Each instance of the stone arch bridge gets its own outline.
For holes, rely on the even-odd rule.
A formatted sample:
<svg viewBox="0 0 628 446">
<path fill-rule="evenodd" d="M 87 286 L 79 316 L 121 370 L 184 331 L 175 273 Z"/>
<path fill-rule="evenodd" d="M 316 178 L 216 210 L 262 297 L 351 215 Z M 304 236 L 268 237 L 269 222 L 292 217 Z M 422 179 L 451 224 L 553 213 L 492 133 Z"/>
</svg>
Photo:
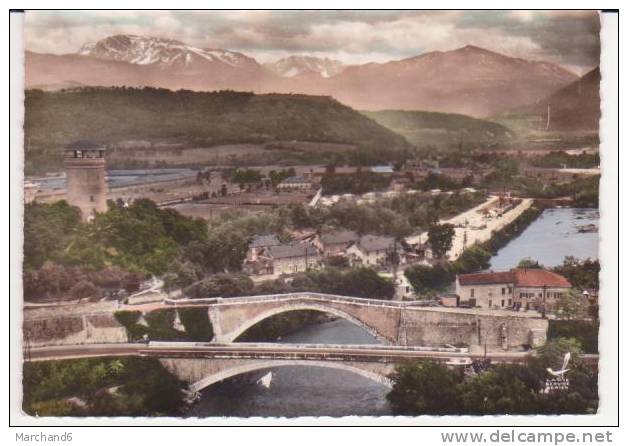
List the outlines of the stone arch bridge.
<svg viewBox="0 0 628 446">
<path fill-rule="evenodd" d="M 234 341 L 250 327 L 272 316 L 290 311 L 311 310 L 325 312 L 345 319 L 361 327 L 385 344 L 401 346 L 441 346 L 445 344 L 467 344 L 472 353 L 499 351 L 520 351 L 529 346 L 541 345 L 545 343 L 548 321 L 532 313 L 492 310 L 430 307 L 418 302 L 376 300 L 317 293 L 304 292 L 290 294 L 221 298 L 165 300 L 166 305 L 173 307 L 207 307 L 214 331 L 213 343 L 229 343 Z"/>
</svg>

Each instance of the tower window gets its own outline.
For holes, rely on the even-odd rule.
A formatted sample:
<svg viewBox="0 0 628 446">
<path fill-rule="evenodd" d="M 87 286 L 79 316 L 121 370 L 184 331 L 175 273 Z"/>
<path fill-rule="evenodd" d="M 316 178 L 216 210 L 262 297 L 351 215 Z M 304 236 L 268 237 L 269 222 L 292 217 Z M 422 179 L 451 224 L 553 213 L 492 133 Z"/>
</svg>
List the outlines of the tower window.
<svg viewBox="0 0 628 446">
<path fill-rule="evenodd" d="M 93 195 L 90 195 L 90 202 L 94 202 L 95 200 Z"/>
</svg>

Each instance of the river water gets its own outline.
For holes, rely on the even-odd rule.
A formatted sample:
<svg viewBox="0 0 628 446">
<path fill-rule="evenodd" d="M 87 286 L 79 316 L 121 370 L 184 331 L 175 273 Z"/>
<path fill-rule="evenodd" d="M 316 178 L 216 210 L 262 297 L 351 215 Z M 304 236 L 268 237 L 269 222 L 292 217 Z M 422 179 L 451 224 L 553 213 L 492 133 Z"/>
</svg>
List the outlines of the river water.
<svg viewBox="0 0 628 446">
<path fill-rule="evenodd" d="M 562 264 L 565 256 L 573 256 L 581 259 L 590 258 L 598 258 L 598 232 L 579 232 L 579 226 L 594 225 L 599 226 L 599 213 L 597 209 L 552 208 L 544 210 L 542 214 L 519 236 L 499 251 L 491 260 L 491 267 L 495 270 L 507 270 L 516 266 L 524 258 L 535 260 L 548 268 Z"/>
<path fill-rule="evenodd" d="M 350 372 L 311 366 L 286 366 L 271 369 L 272 379 L 269 389 L 259 384 L 245 382 L 242 378 L 225 380 L 225 382 L 211 386 L 203 392 L 202 398 L 186 415 L 194 417 L 228 416 L 239 417 L 286 417 L 309 416 L 378 416 L 392 414 L 385 397 L 388 390 L 385 386 Z M 348 321 L 338 319 L 333 321 L 306 327 L 295 333 L 285 337 L 278 342 L 291 343 L 377 344 L 377 340 L 368 333 Z M 261 373 L 256 373 L 255 378 L 259 377 Z"/>
</svg>

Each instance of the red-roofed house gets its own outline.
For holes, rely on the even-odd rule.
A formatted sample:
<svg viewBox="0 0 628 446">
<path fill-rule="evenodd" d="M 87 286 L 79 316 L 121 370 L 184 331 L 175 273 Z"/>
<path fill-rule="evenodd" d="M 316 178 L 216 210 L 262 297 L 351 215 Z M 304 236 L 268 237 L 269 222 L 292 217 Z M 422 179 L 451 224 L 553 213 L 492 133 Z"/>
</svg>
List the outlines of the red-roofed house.
<svg viewBox="0 0 628 446">
<path fill-rule="evenodd" d="M 475 302 L 476 306 L 487 308 L 497 308 L 516 307 L 527 310 L 544 308 L 549 311 L 571 286 L 569 282 L 565 277 L 550 271 L 542 269 L 520 268 L 505 272 L 493 272 L 456 275 L 456 293 L 462 302 Z"/>
</svg>

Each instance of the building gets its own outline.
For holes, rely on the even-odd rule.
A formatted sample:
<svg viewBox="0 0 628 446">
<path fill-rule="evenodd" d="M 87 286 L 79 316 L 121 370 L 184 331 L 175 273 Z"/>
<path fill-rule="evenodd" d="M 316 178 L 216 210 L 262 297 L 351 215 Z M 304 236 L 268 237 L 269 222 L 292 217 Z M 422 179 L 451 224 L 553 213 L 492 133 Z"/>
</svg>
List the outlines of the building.
<svg viewBox="0 0 628 446">
<path fill-rule="evenodd" d="M 304 176 L 293 176 L 285 179 L 278 184 L 277 189 L 284 191 L 309 191 L 315 189 L 316 185 L 312 180 Z"/>
<path fill-rule="evenodd" d="M 337 230 L 333 231 L 330 231 L 317 235 L 314 240 L 314 245 L 317 247 L 324 257 L 329 257 L 339 255 L 344 255 L 347 249 L 352 243 L 357 242 L 360 238 L 356 232 L 348 230 Z"/>
<path fill-rule="evenodd" d="M 553 272 L 542 269 L 520 268 L 505 272 L 493 272 L 456 275 L 456 294 L 460 297 L 460 301 L 484 308 L 506 308 L 510 307 L 515 309 L 528 310 L 550 311 L 571 286 L 566 278 Z"/>
<path fill-rule="evenodd" d="M 262 253 L 268 248 L 282 244 L 275 235 L 256 235 L 250 242 L 248 247 L 246 259 L 252 262 L 257 260 L 258 256 Z"/>
<path fill-rule="evenodd" d="M 77 141 L 66 146 L 64 153 L 64 159 L 66 174 L 66 187 L 68 203 L 80 209 L 82 219 L 86 221 L 92 219 L 95 213 L 105 212 L 107 208 L 107 185 L 105 177 L 105 146 L 89 141 Z"/>
<path fill-rule="evenodd" d="M 378 174 L 391 175 L 395 172 L 393 166 L 389 165 L 377 165 L 371 167 L 371 172 Z"/>
<path fill-rule="evenodd" d="M 357 266 L 382 266 L 390 263 L 392 255 L 395 251 L 395 242 L 393 237 L 370 235 L 364 235 L 357 241 L 350 244 L 346 251 L 351 261 L 352 265 Z"/>
<path fill-rule="evenodd" d="M 267 252 L 272 265 L 272 270 L 271 274 L 277 275 L 286 274 L 294 274 L 305 271 L 309 269 L 314 269 L 320 267 L 320 256 L 318 251 L 313 245 L 305 244 L 278 245 L 270 247 Z"/>
</svg>

